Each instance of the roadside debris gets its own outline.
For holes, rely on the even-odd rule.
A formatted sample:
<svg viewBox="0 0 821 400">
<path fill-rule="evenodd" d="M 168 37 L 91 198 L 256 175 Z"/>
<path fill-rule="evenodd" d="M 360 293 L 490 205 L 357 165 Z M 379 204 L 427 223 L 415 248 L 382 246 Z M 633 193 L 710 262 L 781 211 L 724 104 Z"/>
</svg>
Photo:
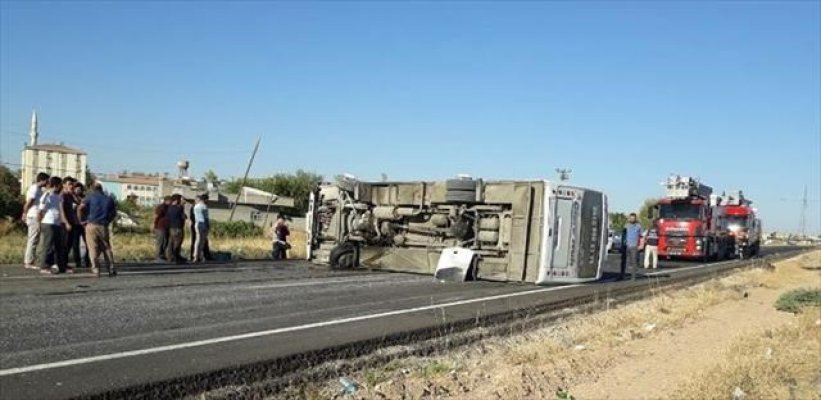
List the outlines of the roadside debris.
<svg viewBox="0 0 821 400">
<path fill-rule="evenodd" d="M 740 387 L 736 387 L 733 392 L 732 395 L 733 400 L 743 400 L 746 398 L 746 394 Z"/>
<path fill-rule="evenodd" d="M 340 383 L 343 387 L 342 392 L 345 394 L 350 395 L 354 394 L 357 390 L 358 389 L 358 385 L 356 383 L 349 379 L 345 377 L 340 377 L 339 380 Z"/>
</svg>

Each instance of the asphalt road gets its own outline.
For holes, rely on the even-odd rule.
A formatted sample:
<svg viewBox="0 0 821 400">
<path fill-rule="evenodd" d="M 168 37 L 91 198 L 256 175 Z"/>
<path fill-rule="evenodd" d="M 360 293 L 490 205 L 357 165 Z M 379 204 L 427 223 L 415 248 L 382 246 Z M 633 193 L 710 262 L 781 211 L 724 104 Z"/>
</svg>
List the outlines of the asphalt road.
<svg viewBox="0 0 821 400">
<path fill-rule="evenodd" d="M 298 261 L 277 263 L 261 262 L 197 267 L 129 266 L 115 279 L 77 275 L 45 276 L 16 267 L 4 267 L 0 272 L 0 399 L 65 398 L 91 394 L 269 360 L 293 354 L 435 325 L 445 319 L 467 318 L 479 312 L 492 313 L 535 304 L 590 289 L 590 284 L 543 288 L 531 285 L 488 282 L 438 283 L 429 276 L 365 271 L 333 271 Z M 662 261 L 658 277 L 702 268 L 696 263 Z M 609 271 L 618 271 L 618 255 L 611 255 Z M 617 283 L 597 283 L 599 289 Z M 780 248 L 767 248 L 766 252 L 785 251 Z"/>
</svg>

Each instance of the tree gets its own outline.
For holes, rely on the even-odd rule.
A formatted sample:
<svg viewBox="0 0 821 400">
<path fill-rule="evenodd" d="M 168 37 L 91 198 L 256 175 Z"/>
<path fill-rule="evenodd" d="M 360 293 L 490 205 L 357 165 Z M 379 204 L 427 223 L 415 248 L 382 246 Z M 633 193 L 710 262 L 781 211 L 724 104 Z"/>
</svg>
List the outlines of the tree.
<svg viewBox="0 0 821 400">
<path fill-rule="evenodd" d="M 210 169 L 204 174 L 204 179 L 208 182 L 214 184 L 218 183 L 218 177 L 214 171 Z"/>
<path fill-rule="evenodd" d="M 610 229 L 615 232 L 620 232 L 624 227 L 626 223 L 628 218 L 626 213 L 621 212 L 612 212 L 614 213 L 609 213 Z"/>
<path fill-rule="evenodd" d="M 21 190 L 20 183 L 16 176 L 6 166 L 0 166 L 0 217 L 19 217 L 23 206 L 21 195 Z"/>
<path fill-rule="evenodd" d="M 96 180 L 96 176 L 93 174 L 88 166 L 86 166 L 86 168 L 84 172 L 85 174 L 85 181 L 86 187 L 90 185 Z"/>
<path fill-rule="evenodd" d="M 307 212 L 309 199 L 309 195 L 318 184 L 322 182 L 322 176 L 314 173 L 305 171 L 300 169 L 293 173 L 279 173 L 271 177 L 265 178 L 250 178 L 245 182 L 245 186 L 263 190 L 281 196 L 285 196 L 293 198 L 295 203 L 295 207 L 301 212 Z M 242 185 L 242 179 L 235 179 L 224 184 L 222 188 L 227 193 L 235 193 L 239 192 Z"/>
<path fill-rule="evenodd" d="M 640 208 L 638 215 L 638 219 L 642 226 L 646 228 L 652 225 L 652 218 L 648 216 L 648 212 L 657 204 L 657 200 L 653 198 L 649 198 L 645 200 Z"/>
</svg>

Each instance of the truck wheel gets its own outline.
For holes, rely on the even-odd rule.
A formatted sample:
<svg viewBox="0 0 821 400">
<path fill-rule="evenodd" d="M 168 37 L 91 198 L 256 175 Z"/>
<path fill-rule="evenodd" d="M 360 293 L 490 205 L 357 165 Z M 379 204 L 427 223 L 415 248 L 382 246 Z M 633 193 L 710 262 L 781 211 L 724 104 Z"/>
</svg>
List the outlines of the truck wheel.
<svg viewBox="0 0 821 400">
<path fill-rule="evenodd" d="M 347 268 L 349 269 L 358 266 L 358 252 L 356 246 L 347 242 L 334 247 L 331 251 L 330 256 L 330 263 L 332 267 Z"/>
<path fill-rule="evenodd" d="M 472 203 L 476 201 L 476 191 L 447 190 L 445 198 L 446 202 L 453 203 Z"/>
</svg>

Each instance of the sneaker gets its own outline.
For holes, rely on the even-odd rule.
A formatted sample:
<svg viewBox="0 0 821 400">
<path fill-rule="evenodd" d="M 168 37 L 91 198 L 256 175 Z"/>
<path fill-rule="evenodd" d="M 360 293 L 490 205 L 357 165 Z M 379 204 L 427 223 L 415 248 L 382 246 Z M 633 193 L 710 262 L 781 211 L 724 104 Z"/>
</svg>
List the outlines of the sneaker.
<svg viewBox="0 0 821 400">
<path fill-rule="evenodd" d="M 72 274 L 76 273 L 74 268 L 66 268 L 66 269 L 65 273 Z"/>
<path fill-rule="evenodd" d="M 118 274 L 117 273 L 116 269 L 112 268 L 110 268 L 108 273 L 109 277 L 114 277 Z"/>
<path fill-rule="evenodd" d="M 60 269 L 56 265 L 51 267 L 50 272 L 51 274 L 56 275 L 61 273 Z"/>
<path fill-rule="evenodd" d="M 100 272 L 98 268 L 92 268 L 91 271 L 92 274 L 97 277 L 100 277 Z"/>
<path fill-rule="evenodd" d="M 48 268 L 42 268 L 38 271 L 42 274 L 50 274 L 52 273 L 50 269 Z"/>
<path fill-rule="evenodd" d="M 32 270 L 40 268 L 35 265 L 31 264 L 26 264 L 24 267 L 27 269 L 32 269 Z"/>
</svg>

